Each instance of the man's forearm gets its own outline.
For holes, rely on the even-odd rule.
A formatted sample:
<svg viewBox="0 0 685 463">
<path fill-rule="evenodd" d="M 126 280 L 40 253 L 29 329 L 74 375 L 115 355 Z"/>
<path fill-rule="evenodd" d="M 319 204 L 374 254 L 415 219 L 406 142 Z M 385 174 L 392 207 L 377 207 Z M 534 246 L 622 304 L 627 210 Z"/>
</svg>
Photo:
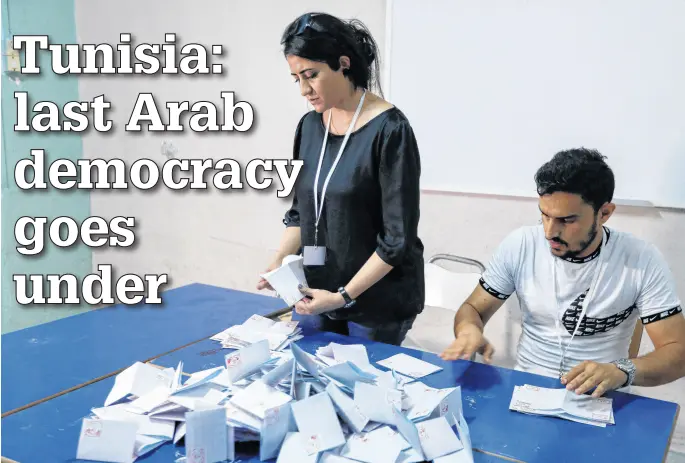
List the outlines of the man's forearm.
<svg viewBox="0 0 685 463">
<path fill-rule="evenodd" d="M 479 327 L 482 332 L 484 328 L 484 324 L 482 319 L 479 313 L 472 305 L 467 302 L 461 305 L 455 317 L 454 326 L 454 331 L 455 337 L 460 325 L 463 325 L 468 323 Z"/>
<path fill-rule="evenodd" d="M 635 378 L 633 384 L 637 386 L 651 387 L 669 383 L 685 376 L 685 345 L 676 342 L 662 346 L 643 356 L 633 359 L 636 369 Z"/>
</svg>

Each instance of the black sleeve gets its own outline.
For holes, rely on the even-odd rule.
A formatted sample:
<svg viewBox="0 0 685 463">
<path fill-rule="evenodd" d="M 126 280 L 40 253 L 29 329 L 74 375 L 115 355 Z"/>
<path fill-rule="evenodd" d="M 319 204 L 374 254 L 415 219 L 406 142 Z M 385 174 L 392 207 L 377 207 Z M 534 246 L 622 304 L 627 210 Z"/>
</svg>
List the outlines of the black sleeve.
<svg viewBox="0 0 685 463">
<path fill-rule="evenodd" d="M 678 296 L 674 277 L 664 256 L 654 244 L 647 244 L 640 256 L 642 282 L 639 294 L 636 301 L 636 305 L 639 310 L 642 323 L 646 325 L 677 315 L 682 316 L 681 301 Z"/>
<path fill-rule="evenodd" d="M 300 216 L 298 208 L 298 203 L 296 189 L 293 189 L 292 198 L 292 203 L 290 209 L 287 210 L 284 217 L 283 222 L 286 227 L 300 227 Z M 299 150 L 302 133 L 302 128 L 306 113 L 300 120 L 297 126 L 294 139 L 293 154 L 293 160 L 299 159 Z"/>
<path fill-rule="evenodd" d="M 420 159 L 418 147 L 413 130 L 408 122 L 404 119 L 396 122 L 390 122 L 393 126 L 388 128 L 388 133 L 383 141 L 379 155 L 379 178 L 381 194 L 383 230 L 377 237 L 377 254 L 388 264 L 392 266 L 398 266 L 402 261 L 408 249 L 415 243 L 418 232 L 420 192 L 419 188 L 420 168 Z"/>
</svg>

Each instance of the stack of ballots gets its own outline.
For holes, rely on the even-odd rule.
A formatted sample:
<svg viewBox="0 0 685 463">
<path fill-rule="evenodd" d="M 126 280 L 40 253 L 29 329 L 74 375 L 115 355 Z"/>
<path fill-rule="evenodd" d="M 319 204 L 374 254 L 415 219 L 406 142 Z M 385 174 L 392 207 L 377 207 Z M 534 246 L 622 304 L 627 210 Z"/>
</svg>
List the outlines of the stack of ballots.
<svg viewBox="0 0 685 463">
<path fill-rule="evenodd" d="M 409 463 L 422 461 L 474 463 L 468 426 L 463 416 L 460 387 L 432 388 L 420 380 L 442 368 L 404 354 L 399 354 L 371 365 L 364 345 L 330 344 L 321 348 L 313 355 L 306 352 L 295 342 L 282 351 L 272 349 L 269 339 L 261 339 L 227 353 L 222 366 L 193 373 L 184 382 L 183 361 L 175 368 L 162 369 L 148 364 L 136 363 L 118 375 L 103 407 L 92 408 L 92 416 L 84 418 L 76 457 L 93 461 L 130 462 L 142 457 L 162 445 L 179 445 L 182 438 L 185 444 L 185 461 L 189 463 L 235 461 L 236 442 L 253 441 L 259 443 L 259 460 L 280 463 L 335 463 L 352 462 Z"/>
<path fill-rule="evenodd" d="M 238 349 L 263 340 L 267 340 L 271 350 L 276 351 L 282 351 L 292 342 L 296 341 L 302 338 L 300 334 L 302 330 L 298 326 L 298 321 L 277 321 L 255 314 L 243 323 L 239 325 L 235 325 L 211 337 L 210 339 L 221 342 L 223 348 Z"/>
<path fill-rule="evenodd" d="M 579 395 L 574 392 L 559 388 L 546 388 L 529 385 L 515 386 L 510 405 L 510 410 L 531 414 L 553 416 L 581 423 L 604 427 L 608 424 L 615 424 L 611 398 L 604 397 L 594 398 L 588 395 Z"/>
</svg>

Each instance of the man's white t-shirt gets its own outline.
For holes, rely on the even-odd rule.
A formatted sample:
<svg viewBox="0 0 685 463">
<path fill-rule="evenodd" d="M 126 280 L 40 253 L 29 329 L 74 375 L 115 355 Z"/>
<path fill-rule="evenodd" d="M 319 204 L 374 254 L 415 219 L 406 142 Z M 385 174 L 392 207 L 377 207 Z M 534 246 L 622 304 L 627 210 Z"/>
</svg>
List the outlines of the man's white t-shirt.
<svg viewBox="0 0 685 463">
<path fill-rule="evenodd" d="M 564 363 L 564 374 L 581 361 L 588 360 L 604 363 L 628 357 L 628 351 L 637 317 L 646 325 L 673 316 L 683 316 L 673 277 L 663 257 L 656 247 L 628 233 L 604 227 L 604 243 L 593 254 L 582 259 L 566 259 L 557 257 L 552 254 L 542 226 L 530 226 L 520 228 L 509 234 L 497 249 L 481 279 L 481 286 L 494 296 L 505 299 L 515 292 L 519 301 L 522 313 L 522 333 L 519 340 L 516 369 L 558 378 L 562 351 L 559 345 L 559 336 L 565 350 L 577 324 L 585 297 L 597 272 L 597 287 L 591 292 L 588 308 L 571 343 L 567 348 Z"/>
</svg>

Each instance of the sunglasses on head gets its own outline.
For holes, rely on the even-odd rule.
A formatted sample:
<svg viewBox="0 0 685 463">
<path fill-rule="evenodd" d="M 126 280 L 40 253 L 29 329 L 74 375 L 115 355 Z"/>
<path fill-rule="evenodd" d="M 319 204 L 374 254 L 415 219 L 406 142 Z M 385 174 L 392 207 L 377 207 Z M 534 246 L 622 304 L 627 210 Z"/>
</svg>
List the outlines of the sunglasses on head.
<svg viewBox="0 0 685 463">
<path fill-rule="evenodd" d="M 311 14 L 307 14 L 302 17 L 299 21 L 295 30 L 293 34 L 295 36 L 303 34 L 308 28 L 316 32 L 324 32 L 318 24 L 314 23 L 314 19 Z"/>
</svg>

